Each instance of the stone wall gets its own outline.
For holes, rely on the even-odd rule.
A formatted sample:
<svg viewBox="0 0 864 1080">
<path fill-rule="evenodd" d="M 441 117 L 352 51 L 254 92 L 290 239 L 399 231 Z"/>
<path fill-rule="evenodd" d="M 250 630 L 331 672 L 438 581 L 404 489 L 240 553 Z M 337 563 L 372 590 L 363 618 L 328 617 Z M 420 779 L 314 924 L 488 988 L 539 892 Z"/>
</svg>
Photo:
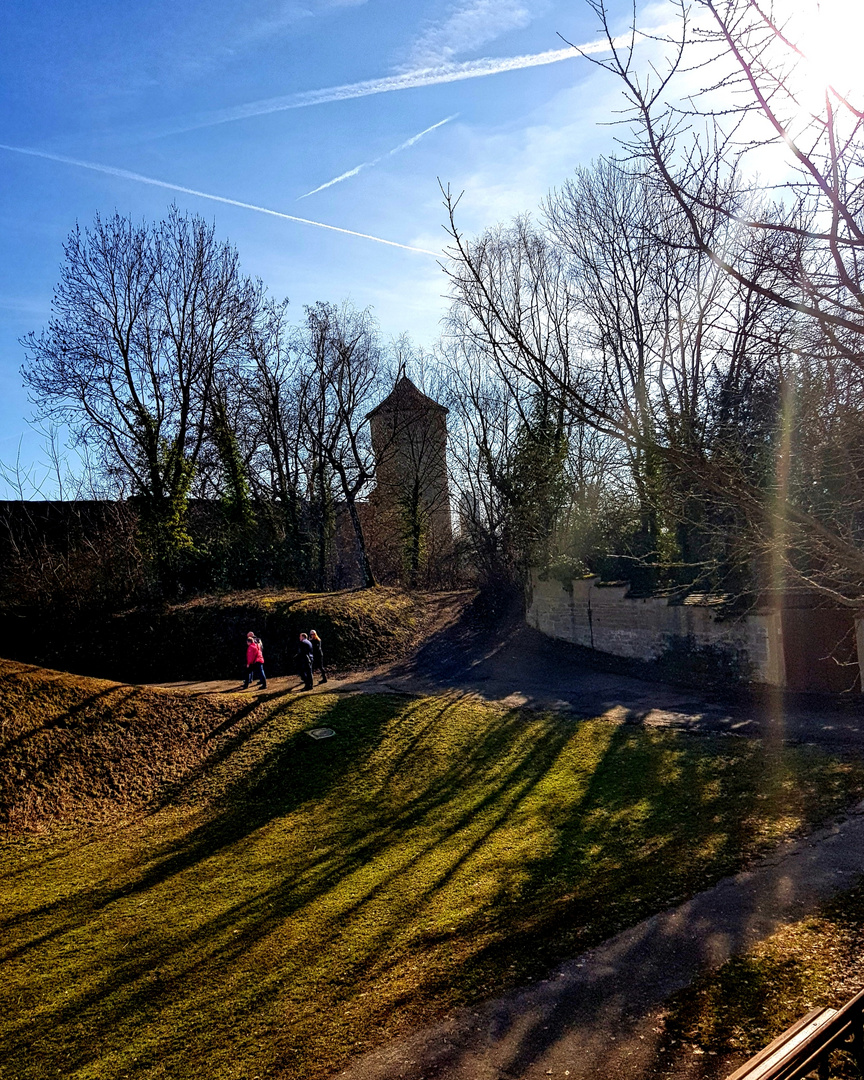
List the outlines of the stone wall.
<svg viewBox="0 0 864 1080">
<path fill-rule="evenodd" d="M 656 661 L 683 640 L 698 648 L 724 650 L 744 658 L 751 680 L 778 686 L 786 685 L 779 613 L 771 611 L 756 612 L 739 619 L 718 620 L 719 608 L 711 603 L 670 604 L 664 597 L 628 598 L 626 585 L 604 585 L 595 578 L 577 579 L 565 584 L 557 580 L 541 580 L 535 570 L 532 574 L 530 601 L 527 614 L 528 623 L 547 635 L 613 655 L 647 661 Z"/>
</svg>

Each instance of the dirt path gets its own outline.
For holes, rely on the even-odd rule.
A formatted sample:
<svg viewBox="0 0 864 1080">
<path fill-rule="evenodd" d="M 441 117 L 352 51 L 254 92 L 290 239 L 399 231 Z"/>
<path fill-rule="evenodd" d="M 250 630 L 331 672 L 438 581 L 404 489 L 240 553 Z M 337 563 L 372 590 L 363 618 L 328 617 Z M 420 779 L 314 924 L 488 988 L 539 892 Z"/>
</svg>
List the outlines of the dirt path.
<svg viewBox="0 0 864 1080">
<path fill-rule="evenodd" d="M 864 722 L 860 697 L 830 701 L 770 693 L 724 695 L 635 677 L 593 658 L 585 650 L 549 638 L 510 617 L 498 619 L 455 602 L 439 610 L 431 633 L 408 658 L 372 670 L 332 674 L 325 690 L 345 693 L 394 692 L 420 695 L 453 692 L 508 706 L 550 709 L 580 717 L 605 717 L 630 723 L 661 726 L 696 732 L 713 731 L 786 742 L 813 742 L 834 750 L 864 753 Z M 234 680 L 159 684 L 202 694 L 256 694 L 257 690 L 243 691 Z M 299 677 L 270 678 L 267 694 L 304 693 Z"/>
</svg>

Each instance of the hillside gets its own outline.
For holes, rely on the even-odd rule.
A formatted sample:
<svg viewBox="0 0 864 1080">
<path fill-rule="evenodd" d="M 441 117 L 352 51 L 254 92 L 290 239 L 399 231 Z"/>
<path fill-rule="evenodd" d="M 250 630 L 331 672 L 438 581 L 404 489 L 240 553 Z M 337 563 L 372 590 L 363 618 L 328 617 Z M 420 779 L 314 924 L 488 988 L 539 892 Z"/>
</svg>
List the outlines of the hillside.
<svg viewBox="0 0 864 1080">
<path fill-rule="evenodd" d="M 457 693 L 424 698 L 398 694 L 226 695 L 226 700 L 124 686 L 5 663 L 0 670 L 3 693 L 1 775 L 15 778 L 3 791 L 5 813 L 14 825 L 61 820 L 75 826 L 40 836 L 7 836 L 0 844 L 5 909 L 0 916 L 0 1031 L 6 1074 L 21 1080 L 60 1076 L 84 1080 L 226 1080 L 238 1078 L 325 1080 L 356 1056 L 413 1027 L 542 976 L 552 965 L 710 883 L 862 796 L 862 767 L 805 747 L 767 749 L 759 742 L 708 735 L 699 738 L 607 720 L 583 720 L 487 704 Z M 326 724 L 337 736 L 318 742 L 306 732 Z"/>
<path fill-rule="evenodd" d="M 190 775 L 209 756 L 213 754 L 250 707 L 248 702 L 218 700 L 76 676 L 0 659 L 0 828 L 16 832 L 67 822 L 85 823 L 113 819 L 165 799 L 178 781 Z"/>
<path fill-rule="evenodd" d="M 0 828 L 13 832 L 40 830 L 52 825 L 117 820 L 142 808 L 162 805 L 208 761 L 218 758 L 279 707 L 279 694 L 256 697 L 190 694 L 183 691 L 141 686 L 39 667 L 16 660 L 0 660 Z M 141 678 L 239 677 L 243 667 L 246 631 L 253 626 L 264 638 L 269 676 L 289 671 L 299 631 L 315 627 L 323 637 L 330 667 L 361 669 L 405 654 L 420 638 L 462 609 L 475 594 L 469 592 L 423 597 L 385 588 L 323 595 L 256 593 L 200 598 L 153 616 L 140 611 L 110 618 L 77 640 L 70 624 L 62 643 L 70 660 L 79 659 L 78 670 L 92 668 L 134 672 Z"/>
<path fill-rule="evenodd" d="M 23 611 L 8 612 L 0 622 L 0 655 L 20 661 L 128 683 L 239 677 L 244 665 L 246 632 L 252 628 L 264 639 L 268 676 L 290 671 L 299 633 L 314 627 L 325 641 L 328 662 L 338 669 L 360 668 L 402 656 L 422 626 L 430 599 L 387 587 L 320 594 L 263 590 L 199 597 L 159 609 L 140 608 L 117 614 L 50 615 Z"/>
</svg>

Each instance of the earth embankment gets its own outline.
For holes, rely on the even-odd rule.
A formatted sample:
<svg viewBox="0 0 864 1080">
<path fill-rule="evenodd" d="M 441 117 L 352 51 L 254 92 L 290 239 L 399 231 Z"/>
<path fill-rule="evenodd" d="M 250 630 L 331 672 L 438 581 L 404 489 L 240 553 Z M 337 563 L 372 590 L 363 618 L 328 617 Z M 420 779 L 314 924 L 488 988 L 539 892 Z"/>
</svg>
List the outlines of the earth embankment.
<svg viewBox="0 0 864 1080">
<path fill-rule="evenodd" d="M 31 643 L 33 653 L 60 657 L 75 674 L 13 659 L 0 660 L 0 830 L 15 832 L 38 830 L 55 825 L 114 821 L 169 800 L 181 785 L 267 716 L 291 687 L 277 676 L 290 670 L 299 632 L 315 627 L 324 639 L 328 665 L 359 670 L 403 655 L 437 628 L 456 619 L 475 594 L 464 592 L 425 597 L 382 588 L 322 595 L 260 593 L 200 598 L 155 614 L 138 611 L 92 621 L 88 631 L 70 622 L 62 634 Z M 268 674 L 278 679 L 270 695 L 192 694 L 176 689 L 129 685 L 150 675 L 165 680 L 232 676 L 237 690 L 244 665 L 246 631 L 253 628 L 264 638 Z M 94 670 L 118 681 L 91 677 Z"/>
<path fill-rule="evenodd" d="M 340 669 L 356 669 L 402 657 L 421 633 L 429 611 L 429 597 L 381 587 L 322 594 L 258 590 L 221 596 L 203 596 L 159 609 L 140 608 L 120 613 L 51 614 L 18 610 L 5 613 L 0 630 L 0 655 L 23 662 L 131 683 L 239 677 L 245 666 L 245 635 L 252 629 L 263 638 L 268 675 L 282 675 L 292 670 L 299 633 L 314 628 L 324 640 L 328 663 Z"/>
<path fill-rule="evenodd" d="M 238 701 L 221 701 L 73 675 L 0 659 L 0 828 L 13 832 L 37 830 L 50 825 L 114 820 L 159 801 L 217 749 L 220 734 L 240 721 L 248 704 Z"/>
</svg>

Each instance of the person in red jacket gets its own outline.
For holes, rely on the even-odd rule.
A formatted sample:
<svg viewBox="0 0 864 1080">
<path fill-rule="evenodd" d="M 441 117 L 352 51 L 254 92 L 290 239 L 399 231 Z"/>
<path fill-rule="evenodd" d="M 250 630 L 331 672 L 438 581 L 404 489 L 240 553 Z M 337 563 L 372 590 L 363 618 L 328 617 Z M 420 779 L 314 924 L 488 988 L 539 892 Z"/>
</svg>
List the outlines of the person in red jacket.
<svg viewBox="0 0 864 1080">
<path fill-rule="evenodd" d="M 263 665 L 264 659 L 260 640 L 254 632 L 250 631 L 247 635 L 247 652 L 246 657 L 247 669 L 243 689 L 248 688 L 253 677 L 258 677 L 260 689 L 266 689 L 267 683 Z"/>
</svg>

